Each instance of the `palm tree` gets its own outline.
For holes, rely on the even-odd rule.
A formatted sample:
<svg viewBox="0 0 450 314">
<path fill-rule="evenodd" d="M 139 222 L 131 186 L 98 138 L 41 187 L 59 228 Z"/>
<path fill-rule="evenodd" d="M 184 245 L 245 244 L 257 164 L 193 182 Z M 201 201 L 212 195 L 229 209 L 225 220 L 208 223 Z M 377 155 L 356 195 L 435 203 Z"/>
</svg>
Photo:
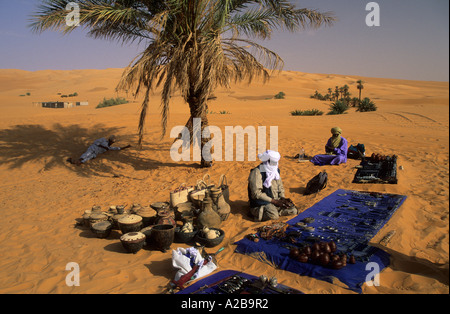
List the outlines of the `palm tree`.
<svg viewBox="0 0 450 314">
<path fill-rule="evenodd" d="M 349 87 L 347 84 L 343 86 L 343 98 L 348 101 L 350 98 Z"/>
<path fill-rule="evenodd" d="M 361 99 L 362 89 L 364 89 L 363 83 L 365 83 L 361 80 L 358 80 L 357 83 L 358 83 L 357 88 L 359 91 L 359 102 L 361 102 Z"/>
<path fill-rule="evenodd" d="M 339 87 L 340 100 L 341 99 L 345 98 L 344 97 L 344 87 Z"/>
<path fill-rule="evenodd" d="M 336 85 L 334 94 L 335 98 L 335 101 L 338 101 L 339 99 L 340 93 L 338 85 L 337 87 Z"/>
<path fill-rule="evenodd" d="M 117 89 L 128 91 L 133 88 L 135 96 L 143 94 L 144 98 L 141 109 L 138 129 L 140 146 L 144 138 L 146 116 L 150 100 L 150 92 L 162 85 L 161 104 L 162 138 L 166 133 L 170 99 L 175 91 L 179 91 L 190 109 L 190 116 L 186 125 L 193 135 L 193 118 L 201 118 L 203 129 L 208 126 L 208 100 L 217 86 L 230 87 L 231 82 L 251 81 L 257 77 L 263 77 L 265 82 L 270 76 L 270 70 L 282 70 L 283 62 L 279 55 L 257 43 L 254 39 L 268 39 L 274 30 L 287 30 L 292 32 L 307 27 L 317 28 L 323 25 L 331 25 L 336 20 L 332 13 L 322 13 L 316 10 L 297 8 L 288 1 L 280 0 L 77 0 L 80 10 L 80 25 L 86 27 L 89 36 L 127 43 L 145 43 L 146 49 L 136 57 L 124 71 Z M 38 33 L 48 30 L 56 30 L 67 34 L 77 27 L 67 27 L 65 22 L 66 6 L 71 0 L 45 0 L 32 18 L 31 28 Z M 202 166 L 208 165 L 202 155 Z M 202 139 L 202 146 L 207 143 L 208 139 Z"/>
</svg>

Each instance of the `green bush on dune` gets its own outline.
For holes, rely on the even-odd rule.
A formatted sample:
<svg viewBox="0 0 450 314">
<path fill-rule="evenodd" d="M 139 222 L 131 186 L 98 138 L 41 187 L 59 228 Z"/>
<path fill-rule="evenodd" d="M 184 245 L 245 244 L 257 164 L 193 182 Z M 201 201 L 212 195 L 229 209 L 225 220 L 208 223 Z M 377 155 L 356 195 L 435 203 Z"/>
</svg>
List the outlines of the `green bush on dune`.
<svg viewBox="0 0 450 314">
<path fill-rule="evenodd" d="M 316 116 L 323 115 L 323 112 L 317 109 L 312 109 L 310 110 L 303 110 L 305 111 L 298 110 L 292 111 L 291 114 L 293 116 Z"/>
<path fill-rule="evenodd" d="M 123 104 L 127 104 L 128 102 L 125 98 L 118 97 L 116 98 L 107 99 L 105 97 L 102 102 L 101 102 L 97 105 L 96 109 L 101 108 L 114 106 Z"/>
<path fill-rule="evenodd" d="M 349 108 L 347 101 L 339 100 L 330 105 L 330 110 L 328 113 L 328 115 L 333 115 L 344 114 Z"/>
<path fill-rule="evenodd" d="M 284 92 L 280 92 L 273 97 L 276 99 L 284 99 L 286 94 Z"/>
<path fill-rule="evenodd" d="M 358 107 L 357 111 L 361 112 L 365 112 L 376 111 L 377 109 L 377 108 L 374 102 L 368 98 L 366 97 L 359 103 L 357 107 Z"/>
</svg>

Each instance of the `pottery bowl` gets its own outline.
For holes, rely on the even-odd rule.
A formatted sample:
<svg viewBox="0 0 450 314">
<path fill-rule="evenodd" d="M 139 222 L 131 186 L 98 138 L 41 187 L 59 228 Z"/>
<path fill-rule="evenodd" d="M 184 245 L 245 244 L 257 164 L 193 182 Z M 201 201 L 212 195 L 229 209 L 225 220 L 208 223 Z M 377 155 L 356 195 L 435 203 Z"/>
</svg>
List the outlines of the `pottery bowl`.
<svg viewBox="0 0 450 314">
<path fill-rule="evenodd" d="M 118 220 L 119 227 L 123 234 L 129 233 L 132 232 L 137 232 L 141 230 L 143 225 L 142 222 L 142 217 L 137 215 L 131 214 L 132 215 L 127 215 L 123 217 Z"/>
<path fill-rule="evenodd" d="M 214 247 L 218 245 L 223 241 L 225 234 L 225 233 L 222 229 L 214 228 L 208 228 L 211 230 L 215 230 L 219 231 L 220 235 L 220 236 L 214 239 L 207 239 L 203 233 L 204 232 L 198 232 L 195 237 L 195 240 L 201 244 L 202 245 L 209 248 Z"/>
<path fill-rule="evenodd" d="M 158 212 L 160 210 L 164 209 L 168 209 L 170 206 L 171 205 L 167 202 L 156 202 L 151 204 L 150 203 L 150 207 L 157 211 Z"/>
<path fill-rule="evenodd" d="M 99 221 L 101 222 L 94 223 L 91 227 L 91 231 L 99 238 L 106 238 L 110 235 L 112 228 L 112 223 L 108 221 Z"/>
<path fill-rule="evenodd" d="M 187 243 L 193 240 L 198 232 L 198 228 L 194 227 L 193 231 L 191 232 L 183 232 L 181 231 L 181 227 L 176 227 L 175 230 L 174 242 L 179 243 Z"/>
<path fill-rule="evenodd" d="M 155 210 L 150 207 L 143 207 L 135 213 L 137 215 L 142 217 L 142 222 L 144 227 L 147 227 L 153 224 L 155 219 L 156 219 L 157 214 L 156 210 Z"/>
<path fill-rule="evenodd" d="M 102 213 L 93 213 L 89 216 L 89 221 L 91 227 L 95 223 L 103 221 L 107 221 L 108 220 L 108 216 Z"/>
<path fill-rule="evenodd" d="M 120 237 L 120 240 L 123 246 L 127 252 L 135 254 L 136 253 L 142 249 L 145 243 L 146 238 L 145 234 L 144 234 L 140 232 L 131 232 L 125 234 Z"/>
</svg>

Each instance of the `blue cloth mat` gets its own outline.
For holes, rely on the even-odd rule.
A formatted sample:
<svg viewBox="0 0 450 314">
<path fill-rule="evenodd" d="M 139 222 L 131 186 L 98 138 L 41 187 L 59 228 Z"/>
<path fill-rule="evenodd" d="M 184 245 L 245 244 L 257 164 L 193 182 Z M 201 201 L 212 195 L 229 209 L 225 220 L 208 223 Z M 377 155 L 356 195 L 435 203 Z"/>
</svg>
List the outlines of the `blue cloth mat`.
<svg viewBox="0 0 450 314">
<path fill-rule="evenodd" d="M 211 275 L 198 281 L 186 288 L 176 293 L 179 294 L 227 294 L 224 285 L 228 281 L 237 282 L 232 278 L 235 276 L 242 278 L 248 279 L 250 284 L 251 283 L 258 280 L 258 277 L 245 273 L 234 270 L 224 270 Z M 291 288 L 284 285 L 279 284 L 276 286 L 277 290 L 267 289 L 267 288 L 261 291 L 258 291 L 258 294 L 303 294 L 302 292 Z M 245 294 L 252 293 L 252 290 L 249 288 L 243 288 L 236 292 L 236 294 Z"/>
<path fill-rule="evenodd" d="M 247 238 L 236 242 L 237 246 L 235 252 L 252 256 L 256 258 L 274 265 L 278 268 L 304 276 L 308 276 L 332 283 L 335 277 L 347 285 L 350 290 L 361 293 L 363 283 L 373 278 L 368 278 L 373 271 L 375 266 L 381 271 L 390 264 L 389 254 L 382 250 L 368 245 L 368 243 L 388 221 L 405 200 L 406 196 L 391 194 L 352 191 L 339 189 L 300 214 L 288 222 L 289 226 L 285 233 L 295 237 L 296 243 L 289 242 L 284 239 L 274 238 L 270 240 L 261 239 L 257 243 Z M 301 263 L 289 257 L 290 248 L 307 244 L 312 244 L 321 241 L 334 241 L 337 246 L 337 252 L 355 256 L 356 264 L 347 263 L 346 267 L 338 270 L 311 263 Z M 306 226 L 314 227 L 314 231 L 306 231 L 295 224 L 302 221 L 306 218 L 311 218 L 315 220 Z"/>
</svg>

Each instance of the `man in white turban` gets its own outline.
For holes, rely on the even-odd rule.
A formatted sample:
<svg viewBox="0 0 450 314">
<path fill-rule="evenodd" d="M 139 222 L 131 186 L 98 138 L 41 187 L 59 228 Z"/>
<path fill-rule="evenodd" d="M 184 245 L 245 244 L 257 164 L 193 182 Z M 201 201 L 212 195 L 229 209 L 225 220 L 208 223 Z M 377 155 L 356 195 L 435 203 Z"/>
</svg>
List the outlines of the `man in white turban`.
<svg viewBox="0 0 450 314">
<path fill-rule="evenodd" d="M 281 216 L 296 215 L 298 212 L 291 200 L 285 198 L 285 193 L 278 166 L 279 161 L 281 157 L 279 153 L 275 151 L 268 150 L 265 153 L 257 155 L 262 162 L 259 166 L 251 170 L 248 180 L 248 193 L 250 205 L 250 212 L 256 221 L 275 220 Z"/>
</svg>

